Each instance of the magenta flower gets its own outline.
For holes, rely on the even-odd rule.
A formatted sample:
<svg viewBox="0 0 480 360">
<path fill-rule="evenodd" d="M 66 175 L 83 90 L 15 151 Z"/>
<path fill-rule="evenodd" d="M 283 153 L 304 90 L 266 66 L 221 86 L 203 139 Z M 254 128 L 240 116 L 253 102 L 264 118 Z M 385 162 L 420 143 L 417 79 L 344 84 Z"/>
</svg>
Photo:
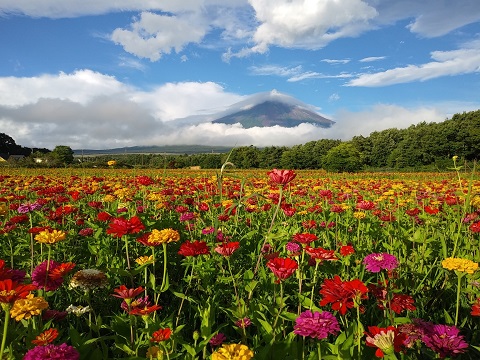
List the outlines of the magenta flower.
<svg viewBox="0 0 480 360">
<path fill-rule="evenodd" d="M 322 313 L 316 311 L 313 314 L 311 310 L 306 310 L 299 315 L 296 319 L 294 329 L 294 333 L 298 335 L 319 339 L 324 339 L 330 334 L 334 335 L 341 330 L 338 322 L 335 316 L 331 313 L 327 311 L 323 311 Z"/>
<path fill-rule="evenodd" d="M 251 320 L 247 317 L 245 317 L 245 318 L 237 320 L 235 323 L 236 326 L 242 328 L 246 328 L 252 324 Z"/>
<path fill-rule="evenodd" d="M 367 270 L 373 273 L 378 273 L 383 269 L 388 270 L 392 270 L 396 268 L 399 264 L 397 258 L 393 255 L 386 253 L 373 253 L 368 255 L 364 258 L 363 263 L 366 267 Z"/>
<path fill-rule="evenodd" d="M 298 243 L 292 242 L 288 242 L 285 247 L 287 251 L 291 252 L 296 253 L 300 251 L 301 247 Z"/>
<path fill-rule="evenodd" d="M 45 360 L 50 359 L 67 360 L 79 360 L 80 356 L 79 352 L 73 347 L 64 343 L 60 345 L 49 344 L 44 346 L 37 346 L 29 350 L 24 356 L 23 360 Z"/>
<path fill-rule="evenodd" d="M 427 346 L 434 351 L 439 354 L 440 358 L 451 357 L 465 352 L 469 345 L 464 339 L 464 335 L 459 335 L 460 331 L 457 327 L 440 324 L 437 324 L 432 326 L 428 326 L 422 330 L 424 330 L 424 334 L 422 340 L 425 344 Z"/>
<path fill-rule="evenodd" d="M 218 333 L 211 338 L 209 342 L 211 346 L 218 346 L 220 345 L 227 340 L 226 336 L 222 333 Z"/>
<path fill-rule="evenodd" d="M 45 288 L 46 291 L 53 291 L 57 289 L 62 285 L 63 281 L 63 277 L 53 277 L 49 276 L 50 272 L 60 266 L 56 261 L 50 260 L 47 273 L 47 261 L 44 261 L 40 264 L 33 270 L 32 277 L 32 282 L 37 288 L 41 289 Z"/>
</svg>

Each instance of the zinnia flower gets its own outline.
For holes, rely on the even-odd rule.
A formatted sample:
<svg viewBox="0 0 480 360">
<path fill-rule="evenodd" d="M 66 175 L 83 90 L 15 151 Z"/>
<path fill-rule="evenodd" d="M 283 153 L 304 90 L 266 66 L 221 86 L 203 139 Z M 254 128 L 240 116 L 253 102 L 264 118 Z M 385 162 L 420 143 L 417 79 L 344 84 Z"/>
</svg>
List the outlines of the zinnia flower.
<svg viewBox="0 0 480 360">
<path fill-rule="evenodd" d="M 112 294 L 112 296 L 126 300 L 128 304 L 127 300 L 131 301 L 134 298 L 142 293 L 144 289 L 141 286 L 133 289 L 134 288 L 128 288 L 124 285 L 121 285 L 121 286 L 115 289 L 114 290 L 115 294 Z"/>
<path fill-rule="evenodd" d="M 227 257 L 232 255 L 239 247 L 239 242 L 225 242 L 216 246 L 214 250 L 221 255 L 225 256 Z"/>
<path fill-rule="evenodd" d="M 449 270 L 453 270 L 470 274 L 473 274 L 478 268 L 478 263 L 476 263 L 470 260 L 466 259 L 458 258 L 454 258 L 450 257 L 442 261 L 442 267 Z"/>
<path fill-rule="evenodd" d="M 78 287 L 86 291 L 104 287 L 108 284 L 108 280 L 106 276 L 102 271 L 94 269 L 87 269 L 81 270 L 76 272 L 73 276 L 70 282 L 70 286 L 74 288 Z"/>
<path fill-rule="evenodd" d="M 137 216 L 133 216 L 132 218 L 128 220 L 122 217 L 114 218 L 109 225 L 108 229 L 106 231 L 107 234 L 111 234 L 112 236 L 120 238 L 125 235 L 137 233 L 145 229 L 145 227 L 141 221 Z"/>
<path fill-rule="evenodd" d="M 151 256 L 141 256 L 136 259 L 135 258 L 135 262 L 141 266 L 146 264 L 153 263 L 154 259 L 153 255 L 149 255 Z"/>
<path fill-rule="evenodd" d="M 151 232 L 144 235 L 137 239 L 137 241 L 147 246 L 160 246 L 158 245 L 179 241 L 180 239 L 180 234 L 175 230 L 169 228 L 161 230 L 153 229 Z"/>
<path fill-rule="evenodd" d="M 480 298 L 477 298 L 474 304 L 472 305 L 471 310 L 471 315 L 474 316 L 480 316 Z"/>
<path fill-rule="evenodd" d="M 292 181 L 296 177 L 296 173 L 292 170 L 282 170 L 274 169 L 266 173 L 268 174 L 271 181 L 278 185 L 284 186 L 285 185 Z"/>
<path fill-rule="evenodd" d="M 338 275 L 335 275 L 333 279 L 325 279 L 321 287 L 320 293 L 323 297 L 320 303 L 320 306 L 324 306 L 328 304 L 332 304 L 331 306 L 333 310 L 338 310 L 343 315 L 345 315 L 348 309 L 352 308 L 359 305 L 360 300 L 367 298 L 368 289 L 363 282 L 358 279 L 355 279 L 351 281 L 342 281 Z"/>
<path fill-rule="evenodd" d="M 168 340 L 170 338 L 171 334 L 171 330 L 170 328 L 166 328 L 164 329 L 160 329 L 156 331 L 152 334 L 152 338 L 150 340 L 151 342 L 155 342 L 157 343 Z"/>
<path fill-rule="evenodd" d="M 76 264 L 70 263 L 64 263 L 60 264 L 52 260 L 48 261 L 44 261 L 36 267 L 32 273 L 32 283 L 37 286 L 38 289 L 44 289 L 47 291 L 53 291 L 57 289 L 62 285 L 63 281 L 63 277 L 71 271 Z M 46 271 L 48 266 L 48 272 Z"/>
<path fill-rule="evenodd" d="M 240 319 L 235 322 L 235 325 L 238 327 L 243 329 L 248 327 L 252 324 L 251 320 L 247 317 Z"/>
<path fill-rule="evenodd" d="M 338 260 L 334 252 L 334 250 L 327 250 L 320 247 L 318 248 L 313 248 L 307 245 L 305 249 L 305 252 L 313 258 L 322 261 L 324 260 L 329 261 L 334 261 Z"/>
<path fill-rule="evenodd" d="M 31 291 L 36 289 L 36 286 L 33 284 L 24 285 L 10 279 L 6 279 L 1 281 L 0 282 L 0 303 L 5 304 L 13 304 L 17 299 L 21 299 L 25 298 L 29 295 Z"/>
<path fill-rule="evenodd" d="M 65 360 L 79 360 L 80 356 L 79 352 L 73 347 L 64 343 L 60 345 L 48 344 L 44 346 L 37 346 L 27 352 L 22 360 L 48 360 L 52 359 Z"/>
<path fill-rule="evenodd" d="M 298 268 L 298 263 L 294 260 L 290 258 L 284 258 L 276 257 L 269 260 L 266 265 L 274 274 L 277 278 L 277 284 L 282 280 L 286 279 L 292 275 Z"/>
<path fill-rule="evenodd" d="M 317 240 L 318 238 L 315 234 L 307 233 L 298 233 L 294 235 L 293 236 L 293 240 L 296 242 L 309 245 L 312 242 Z"/>
<path fill-rule="evenodd" d="M 390 307 L 392 311 L 393 311 L 397 314 L 399 314 L 405 310 L 414 311 L 417 309 L 414 305 L 415 300 L 409 295 L 403 294 L 394 294 L 390 303 Z"/>
<path fill-rule="evenodd" d="M 209 344 L 212 346 L 218 346 L 222 344 L 227 339 L 225 335 L 223 333 L 219 333 L 215 335 L 210 339 Z"/>
<path fill-rule="evenodd" d="M 373 253 L 368 255 L 364 258 L 363 263 L 368 271 L 374 273 L 378 273 L 383 269 L 388 270 L 392 270 L 396 268 L 399 264 L 397 258 L 393 255 L 386 253 Z"/>
<path fill-rule="evenodd" d="M 382 358 L 386 355 L 401 351 L 407 336 L 405 333 L 399 333 L 398 329 L 392 326 L 388 326 L 387 328 L 380 328 L 376 326 L 369 326 L 368 328 L 369 332 L 365 332 L 366 338 L 366 345 L 377 348 L 375 355 L 380 358 Z"/>
<path fill-rule="evenodd" d="M 161 309 L 163 308 L 159 305 L 154 305 L 150 306 L 146 305 L 147 306 L 137 306 L 133 308 L 132 309 L 129 313 L 131 315 L 135 315 L 144 316 Z"/>
<path fill-rule="evenodd" d="M 54 244 L 58 242 L 62 241 L 66 238 L 66 234 L 64 231 L 58 230 L 44 230 L 39 233 L 35 236 L 35 240 L 40 243 L 50 244 Z"/>
<path fill-rule="evenodd" d="M 214 360 L 249 360 L 253 358 L 254 354 L 246 345 L 240 344 L 223 344 L 218 350 L 213 353 L 211 359 Z"/>
<path fill-rule="evenodd" d="M 30 342 L 33 344 L 39 346 L 44 346 L 48 344 L 53 342 L 58 336 L 59 335 L 58 330 L 54 328 L 50 328 L 39 334 L 35 339 Z"/>
<path fill-rule="evenodd" d="M 326 338 L 330 334 L 335 335 L 340 329 L 339 323 L 334 315 L 327 311 L 319 312 L 314 312 L 313 314 L 311 310 L 306 310 L 299 315 L 295 321 L 294 333 L 301 336 L 309 337 L 318 339 L 322 339 Z"/>
<path fill-rule="evenodd" d="M 179 249 L 178 254 L 187 257 L 193 257 L 201 255 L 206 255 L 210 253 L 208 246 L 207 246 L 206 242 L 202 241 L 194 240 L 196 241 L 191 242 L 187 240 L 181 244 Z"/>
<path fill-rule="evenodd" d="M 460 331 L 457 327 L 440 324 L 434 325 L 426 328 L 422 340 L 429 348 L 439 354 L 440 358 L 443 358 L 457 355 L 465 352 L 469 345 L 464 339 L 464 335 L 460 335 Z"/>
<path fill-rule="evenodd" d="M 42 297 L 36 297 L 32 294 L 28 294 L 25 299 L 19 299 L 15 301 L 10 311 L 11 318 L 17 321 L 21 321 L 23 319 L 28 320 L 33 316 L 40 315 L 41 311 L 48 308 L 48 302 Z"/>
</svg>

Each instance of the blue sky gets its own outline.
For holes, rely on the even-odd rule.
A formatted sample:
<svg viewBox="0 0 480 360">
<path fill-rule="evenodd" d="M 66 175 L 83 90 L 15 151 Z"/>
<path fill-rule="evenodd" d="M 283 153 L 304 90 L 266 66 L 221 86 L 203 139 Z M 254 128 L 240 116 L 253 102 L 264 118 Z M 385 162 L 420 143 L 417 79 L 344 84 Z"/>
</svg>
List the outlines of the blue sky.
<svg viewBox="0 0 480 360">
<path fill-rule="evenodd" d="M 19 145 L 52 148 L 58 145 L 68 145 L 75 149 L 174 144 L 254 145 L 258 146 L 281 145 L 289 146 L 323 138 L 348 140 L 357 135 L 368 136 L 371 132 L 393 127 L 402 128 L 421 122 L 440 122 L 456 113 L 480 109 L 480 2 L 476 0 L 206 0 L 83 0 L 0 0 L 0 131 L 12 136 Z M 331 129 L 321 129 L 305 123 L 295 128 L 260 128 L 244 129 L 240 126 L 184 121 L 194 116 L 216 113 L 247 99 L 254 101 L 258 94 L 275 90 L 314 107 L 322 115 L 337 122 Z"/>
</svg>

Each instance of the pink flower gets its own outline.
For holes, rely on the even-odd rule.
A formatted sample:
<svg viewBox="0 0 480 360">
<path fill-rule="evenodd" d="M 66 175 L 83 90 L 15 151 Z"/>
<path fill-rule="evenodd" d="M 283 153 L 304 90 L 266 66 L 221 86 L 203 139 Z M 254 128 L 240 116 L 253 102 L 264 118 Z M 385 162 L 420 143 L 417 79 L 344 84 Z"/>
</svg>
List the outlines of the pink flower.
<svg viewBox="0 0 480 360">
<path fill-rule="evenodd" d="M 318 339 L 322 339 L 326 338 L 330 334 L 335 335 L 340 331 L 340 327 L 338 322 L 335 316 L 331 313 L 327 311 L 320 312 L 316 312 L 312 313 L 309 309 L 300 314 L 295 321 L 294 332 L 295 334 L 299 335 Z"/>
<path fill-rule="evenodd" d="M 272 182 L 276 183 L 275 184 L 283 186 L 289 183 L 296 177 L 296 173 L 292 170 L 282 170 L 274 169 L 271 171 L 267 172 L 267 174 Z"/>
</svg>

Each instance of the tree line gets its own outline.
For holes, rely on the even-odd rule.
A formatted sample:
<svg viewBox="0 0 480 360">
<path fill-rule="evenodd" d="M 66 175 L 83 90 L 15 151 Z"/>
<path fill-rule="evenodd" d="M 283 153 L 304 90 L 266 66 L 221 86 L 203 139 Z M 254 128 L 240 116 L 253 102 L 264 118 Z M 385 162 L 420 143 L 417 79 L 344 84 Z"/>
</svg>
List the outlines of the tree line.
<svg viewBox="0 0 480 360">
<path fill-rule="evenodd" d="M 198 166 L 202 168 L 218 169 L 227 161 L 231 162 L 236 168 L 245 169 L 257 168 L 322 169 L 339 172 L 353 172 L 363 170 L 443 170 L 452 166 L 451 158 L 458 155 L 458 160 L 466 163 L 476 161 L 480 156 L 480 110 L 458 114 L 440 123 L 429 123 L 423 122 L 404 129 L 393 128 L 372 132 L 368 137 L 356 136 L 348 141 L 322 139 L 291 147 L 273 146 L 258 148 L 254 146 L 245 146 L 233 148 L 229 153 L 216 153 L 172 155 L 164 154 L 140 154 L 106 155 L 85 158 L 73 157 L 66 146 L 57 147 L 54 151 L 55 164 L 70 164 L 70 166 L 105 167 L 108 161 L 115 160 L 117 167 L 185 168 Z"/>
</svg>

